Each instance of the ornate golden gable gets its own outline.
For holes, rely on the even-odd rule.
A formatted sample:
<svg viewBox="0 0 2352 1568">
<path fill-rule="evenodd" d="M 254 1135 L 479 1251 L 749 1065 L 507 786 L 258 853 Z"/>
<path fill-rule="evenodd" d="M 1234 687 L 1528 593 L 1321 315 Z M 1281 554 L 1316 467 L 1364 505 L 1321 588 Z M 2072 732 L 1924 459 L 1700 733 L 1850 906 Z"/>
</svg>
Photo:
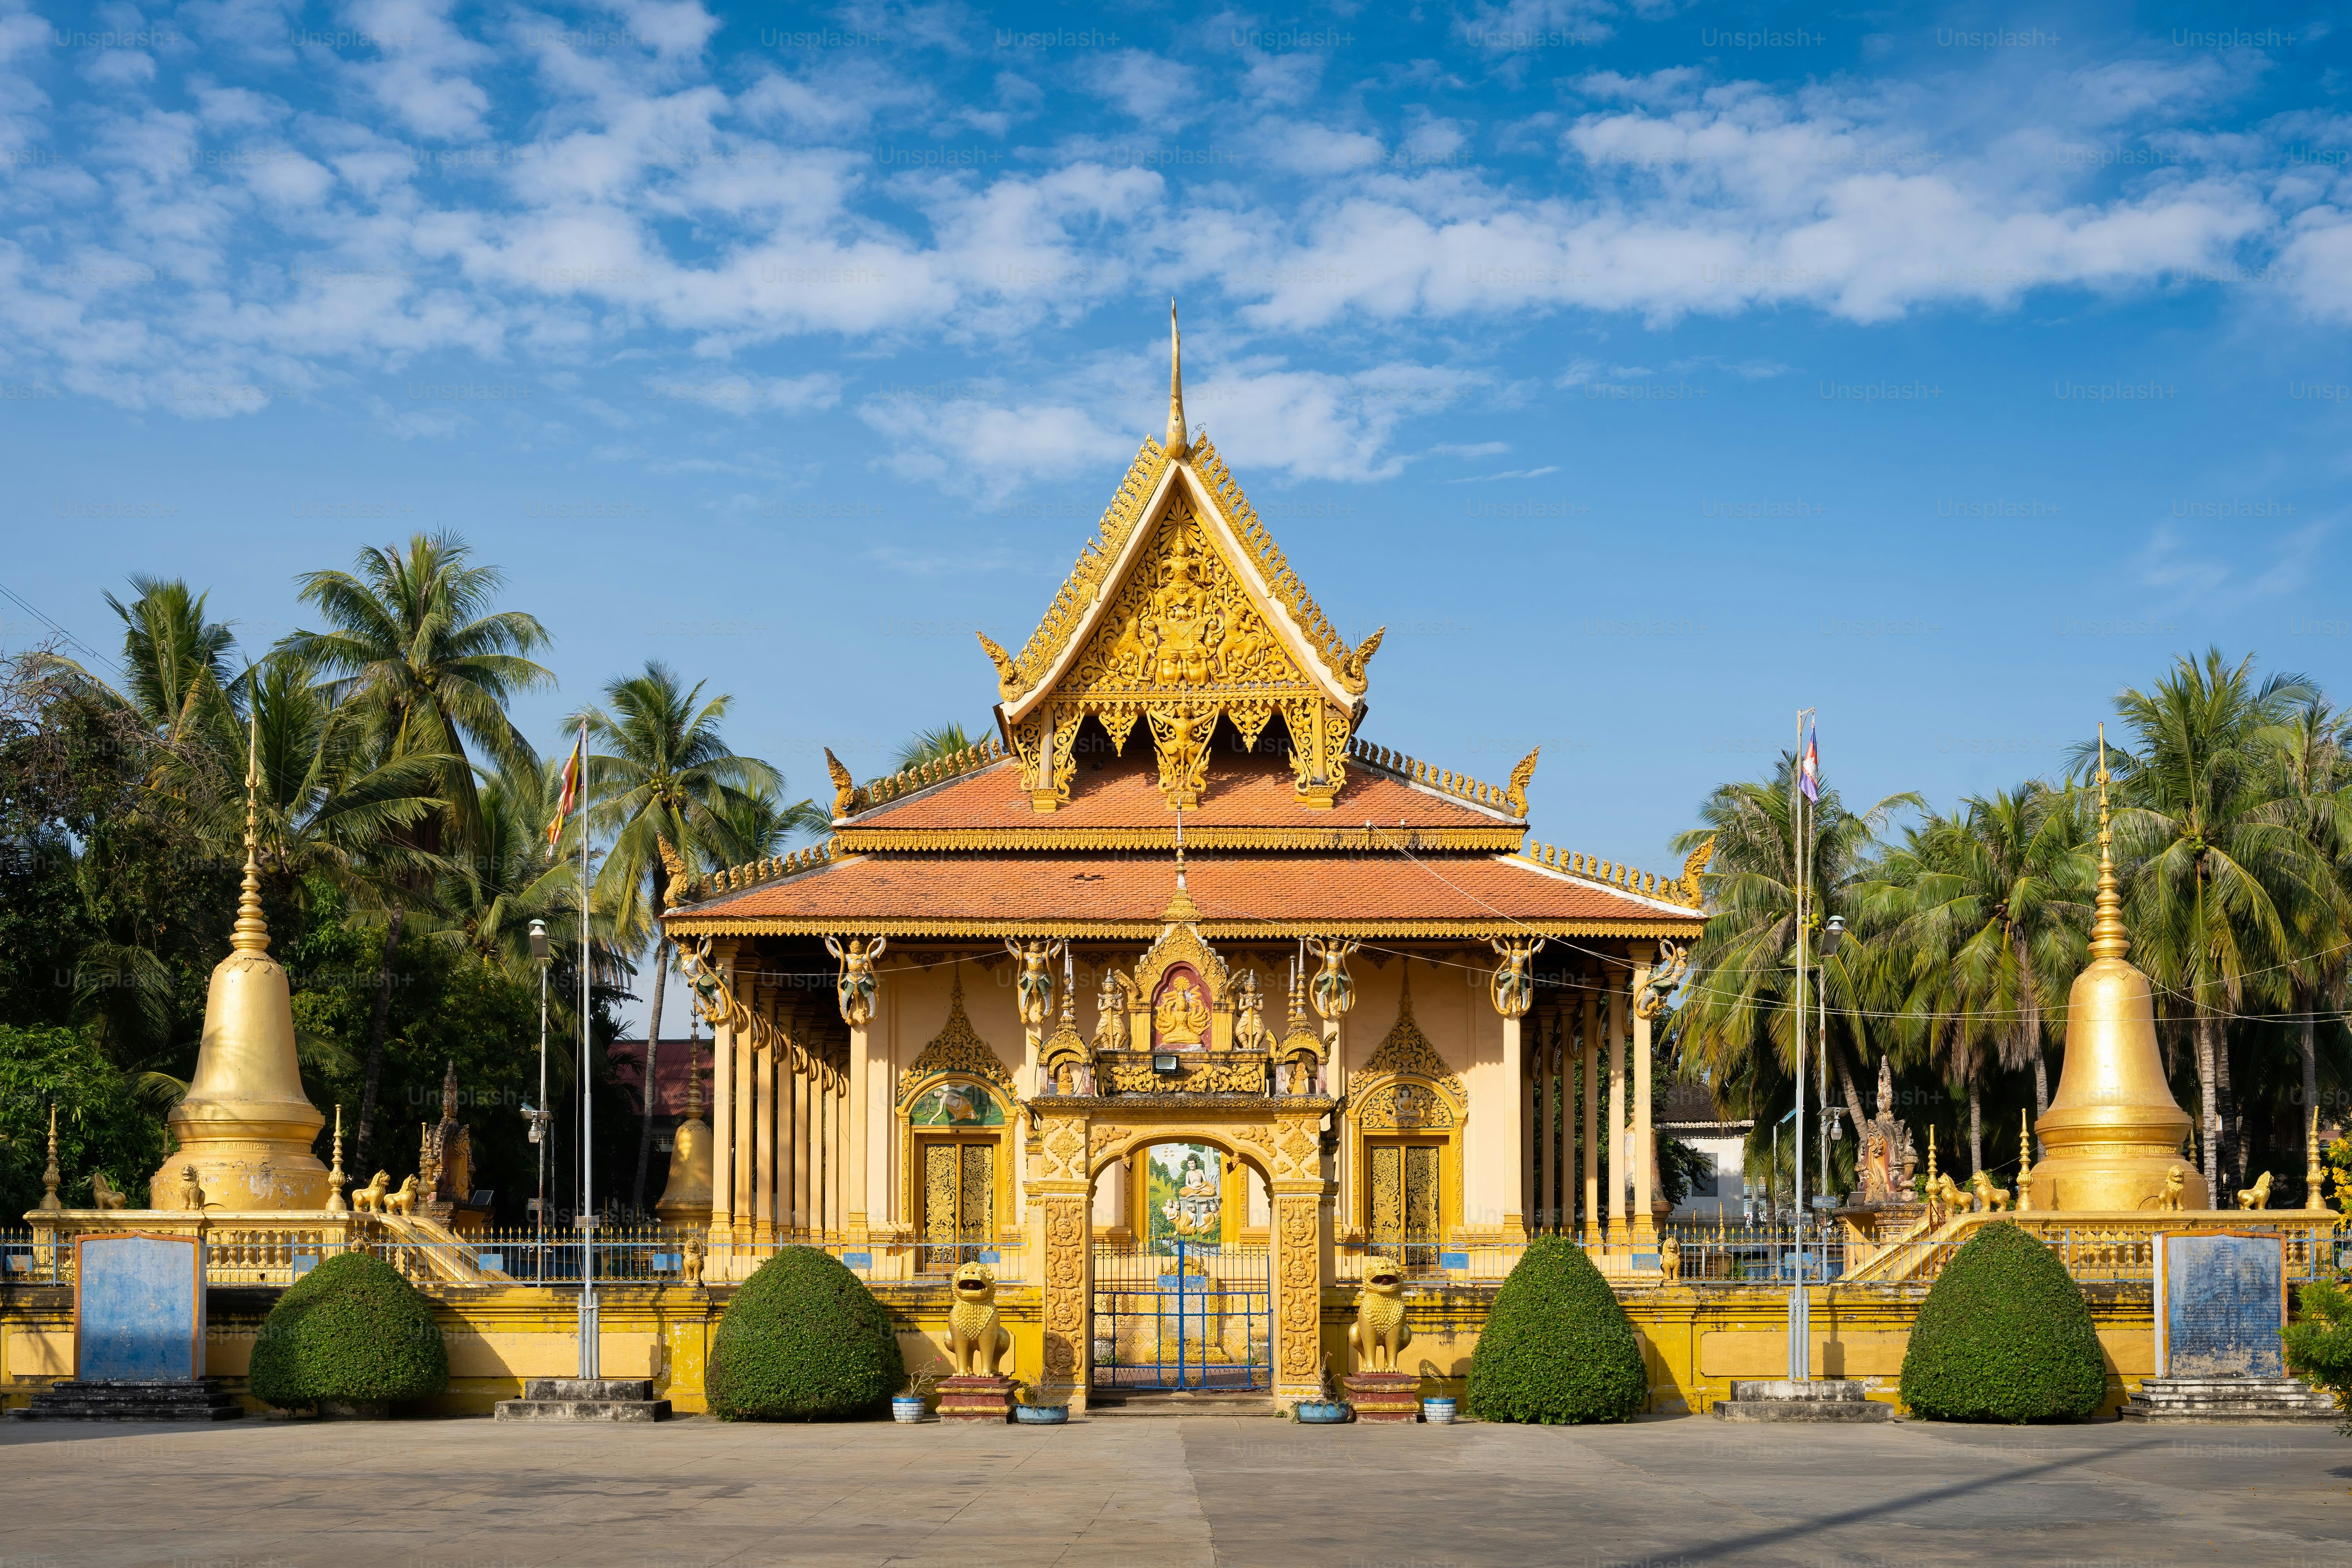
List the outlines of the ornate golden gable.
<svg viewBox="0 0 2352 1568">
<path fill-rule="evenodd" d="M 989 1045 L 977 1035 L 965 1012 L 959 964 L 952 979 L 949 1016 L 940 1033 L 899 1075 L 895 1106 L 903 1112 L 923 1081 L 941 1074 L 954 1074 L 982 1079 L 998 1088 L 1010 1105 L 1021 1097 L 1013 1079 Z"/>
<path fill-rule="evenodd" d="M 1451 1096 L 1457 1106 L 1466 1105 L 1466 1090 L 1458 1076 L 1448 1067 L 1418 1026 L 1411 1005 L 1409 965 L 1402 979 L 1397 1021 L 1360 1071 L 1367 1081 L 1384 1076 L 1405 1076 L 1427 1080 Z"/>
<path fill-rule="evenodd" d="M 1166 443 L 1145 441 L 1100 525 L 1019 656 L 983 636 L 979 638 L 997 671 L 1006 736 L 1021 760 L 1034 808 L 1049 812 L 1069 797 L 1076 733 L 1088 717 L 1100 721 L 1120 751 L 1139 721 L 1147 723 L 1160 760 L 1160 786 L 1172 809 L 1198 804 L 1204 785 L 1209 745 L 1220 721 L 1229 721 L 1252 744 L 1278 712 L 1290 737 L 1297 801 L 1328 809 L 1340 789 L 1380 631 L 1350 649 L 1315 605 L 1209 442 L 1186 440 L 1172 363 L 1171 430 Z"/>
</svg>

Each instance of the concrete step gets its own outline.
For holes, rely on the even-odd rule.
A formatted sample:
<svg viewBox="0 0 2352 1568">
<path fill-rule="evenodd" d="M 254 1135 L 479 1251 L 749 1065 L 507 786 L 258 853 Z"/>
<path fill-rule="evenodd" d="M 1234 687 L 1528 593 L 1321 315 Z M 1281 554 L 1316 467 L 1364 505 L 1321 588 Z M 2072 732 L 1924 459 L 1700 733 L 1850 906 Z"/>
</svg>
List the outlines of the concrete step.
<svg viewBox="0 0 2352 1568">
<path fill-rule="evenodd" d="M 1276 1408 L 1270 1394 L 1259 1391 L 1224 1392 L 1176 1391 L 1120 1393 L 1097 1391 L 1088 1393 L 1087 1414 L 1090 1416 L 1130 1418 L 1227 1416 L 1260 1416 L 1274 1414 Z"/>
<path fill-rule="evenodd" d="M 1731 1399 L 1713 1403 L 1712 1413 L 1719 1419 L 1753 1422 L 1866 1424 L 1889 1420 L 1894 1413 L 1892 1405 L 1869 1400 L 1859 1379 L 1813 1379 L 1801 1382 L 1780 1379 L 1734 1381 Z"/>
<path fill-rule="evenodd" d="M 523 1399 L 530 1401 L 648 1401 L 654 1397 L 652 1379 L 593 1378 L 525 1378 Z"/>
<path fill-rule="evenodd" d="M 96 1380 L 60 1380 L 48 1390 L 34 1394 L 26 1406 L 10 1412 L 16 1418 L 32 1420 L 99 1420 L 163 1422 L 215 1422 L 239 1418 L 245 1413 L 234 1396 L 225 1392 L 217 1379 L 195 1381 Z"/>
<path fill-rule="evenodd" d="M 494 1408 L 494 1419 L 503 1422 L 656 1422 L 671 1418 L 672 1405 L 668 1399 L 523 1399 L 499 1402 Z"/>
<path fill-rule="evenodd" d="M 2146 1379 L 2120 1413 L 2125 1419 L 2149 1421 L 2331 1421 L 2343 1419 L 2332 1396 L 2294 1378 L 2272 1379 L 2199 1376 Z"/>
</svg>

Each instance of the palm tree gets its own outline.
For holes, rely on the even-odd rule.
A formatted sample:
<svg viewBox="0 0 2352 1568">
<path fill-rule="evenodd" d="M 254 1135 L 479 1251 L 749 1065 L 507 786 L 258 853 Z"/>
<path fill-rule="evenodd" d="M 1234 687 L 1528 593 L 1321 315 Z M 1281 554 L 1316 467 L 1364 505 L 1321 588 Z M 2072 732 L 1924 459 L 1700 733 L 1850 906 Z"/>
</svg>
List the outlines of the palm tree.
<svg viewBox="0 0 2352 1568">
<path fill-rule="evenodd" d="M 1742 1080 L 1750 1086 L 1751 1111 L 1760 1111 L 1774 1083 L 1788 1081 L 1796 1068 L 1798 1019 L 1794 1016 L 1795 894 L 1800 877 L 1790 789 L 1795 759 L 1784 753 L 1769 780 L 1726 784 L 1712 793 L 1700 812 L 1704 826 L 1677 836 L 1675 852 L 1688 854 L 1711 836 L 1716 848 L 1706 880 L 1712 913 L 1691 954 L 1691 975 L 1674 1019 L 1674 1044 L 1685 1074 L 1720 1086 Z M 1848 1064 L 1848 1050 L 1867 1045 L 1869 1015 L 1884 996 L 1885 951 L 1860 924 L 1854 896 L 1880 830 L 1895 811 L 1919 804 L 1915 795 L 1892 795 L 1859 816 L 1846 811 L 1835 792 L 1825 787 L 1810 814 L 1814 844 L 1807 903 L 1817 920 L 1843 913 L 1858 926 L 1822 970 L 1834 1026 L 1831 1054 L 1845 1104 L 1858 1128 L 1865 1119 Z M 1808 1011 L 1820 1005 L 1820 995 L 1808 986 Z M 1769 1136 L 1768 1119 L 1759 1114 L 1759 1130 Z"/>
<path fill-rule="evenodd" d="M 404 552 L 394 546 L 362 549 L 352 574 L 321 570 L 298 577 L 302 598 L 319 608 L 331 630 L 294 632 L 279 650 L 311 664 L 328 677 L 328 696 L 338 708 L 352 703 L 382 760 L 429 755 L 441 759 L 436 795 L 445 804 L 401 830 L 399 850 L 436 857 L 450 844 L 475 844 L 482 835 L 481 810 L 467 746 L 468 741 L 503 766 L 530 763 L 534 753 L 506 713 L 512 695 L 552 681 L 550 672 L 526 657 L 549 640 L 541 625 L 528 614 L 489 608 L 504 577 L 491 567 L 469 564 L 470 548 L 453 535 L 416 534 Z M 431 898 L 430 879 L 403 864 L 387 879 L 386 934 L 355 1143 L 358 1163 L 369 1160 L 391 998 L 392 970 L 408 909 Z"/>
<path fill-rule="evenodd" d="M 796 836 L 821 836 L 830 831 L 830 814 L 807 798 L 789 805 L 782 805 L 777 793 L 763 784 L 736 794 L 720 803 L 718 811 L 732 831 L 740 854 L 749 860 L 779 855 Z M 732 862 L 719 860 L 709 863 L 708 869 L 716 870 Z"/>
<path fill-rule="evenodd" d="M 893 772 L 899 772 L 944 759 L 977 745 L 979 742 L 959 723 L 950 722 L 931 729 L 918 731 L 902 743 L 894 760 Z"/>
<path fill-rule="evenodd" d="M 2303 1114 L 2299 1130 L 2306 1141 L 2306 1169 L 2318 1156 L 2308 1145 L 2315 1132 L 2310 1112 L 2318 1102 L 2316 1011 L 2324 1000 L 2333 1011 L 2341 1011 L 2346 990 L 2347 939 L 2352 939 L 2351 902 L 2342 872 L 2352 849 L 2352 754 L 2347 754 L 2347 719 L 2323 699 L 2313 698 L 2298 705 L 2277 754 L 2279 795 L 2294 805 L 2298 830 L 2339 868 L 2331 885 L 2335 899 L 2309 901 L 2298 908 L 2294 956 L 2286 972 L 2301 1059 Z"/>
<path fill-rule="evenodd" d="M 2069 795 L 2037 783 L 1987 797 L 1970 797 L 1955 816 L 1929 816 L 1887 857 L 1864 900 L 1874 925 L 1883 925 L 1906 973 L 1905 1014 L 1925 1024 L 1931 1046 L 1939 1044 L 1969 1096 L 1971 1174 L 1982 1168 L 1981 1074 L 1983 1048 L 1990 1045 L 2004 1069 L 2032 1068 L 2037 1114 L 2048 1108 L 2049 1089 L 2042 1032 L 2042 1010 L 2059 1004 L 2058 979 L 2080 967 L 2088 908 L 2080 897 L 2095 872 Z"/>
<path fill-rule="evenodd" d="M 2190 1012 L 2201 1095 L 2200 1147 L 2210 1190 L 2221 1194 L 2225 1162 L 2234 1169 L 2235 1139 L 2228 1132 L 2225 1023 L 2248 995 L 2278 996 L 2286 990 L 2279 965 L 2296 958 L 2294 931 L 2338 898 L 2334 864 L 2302 830 L 2303 804 L 2282 795 L 2278 753 L 2288 742 L 2295 709 L 2318 695 L 2304 677 L 2277 673 L 2256 682 L 2251 656 L 2231 667 L 2215 647 L 2200 661 L 2185 656 L 2154 689 L 2123 690 L 2116 704 L 2134 744 L 2110 757 L 2129 804 L 2115 814 L 2117 837 L 2133 863 L 2129 899 L 2142 963 L 2158 984 L 2186 999 Z"/>
<path fill-rule="evenodd" d="M 671 884 L 665 844 L 687 865 L 741 861 L 751 855 L 730 815 L 744 812 L 744 798 L 752 791 L 780 792 L 784 780 L 769 763 L 732 753 L 719 735 L 719 725 L 732 699 L 723 695 L 702 700 L 703 682 L 687 690 L 667 666 L 650 660 L 642 674 L 613 679 L 604 689 L 606 706 L 575 715 L 603 749 L 589 758 L 586 786 L 593 828 L 613 835 L 612 847 L 598 874 L 600 901 L 609 901 L 619 931 L 652 936 L 654 963 L 644 1082 L 644 1111 L 634 1200 L 641 1209 L 653 1133 L 655 1074 L 667 962 L 667 940 L 659 924 Z"/>
<path fill-rule="evenodd" d="M 110 593 L 104 597 L 125 626 L 123 668 L 129 689 L 120 695 L 139 713 L 152 733 L 172 749 L 219 741 L 224 724 L 234 730 L 234 715 L 226 692 L 231 681 L 230 660 L 237 641 L 230 624 L 205 620 L 206 594 L 193 594 L 182 579 L 161 580 L 135 574 L 129 580 L 137 595 L 128 606 Z"/>
</svg>

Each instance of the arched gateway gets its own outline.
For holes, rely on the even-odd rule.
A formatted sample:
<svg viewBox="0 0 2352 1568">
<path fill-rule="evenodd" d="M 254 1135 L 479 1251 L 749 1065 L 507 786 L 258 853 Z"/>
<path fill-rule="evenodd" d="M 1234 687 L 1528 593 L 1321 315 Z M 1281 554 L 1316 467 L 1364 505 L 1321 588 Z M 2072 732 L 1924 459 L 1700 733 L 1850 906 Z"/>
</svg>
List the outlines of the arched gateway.
<svg viewBox="0 0 2352 1568">
<path fill-rule="evenodd" d="M 1529 842 L 1530 751 L 1502 787 L 1429 766 L 1360 738 L 1376 633 L 1351 646 L 1329 625 L 1209 443 L 1188 435 L 1174 375 L 1167 438 L 1144 445 L 1066 583 L 1017 655 L 982 637 L 996 674 L 998 737 L 969 752 L 863 784 L 832 757 L 834 835 L 821 848 L 698 878 L 681 865 L 667 921 L 715 1029 L 709 1280 L 740 1278 L 786 1240 L 827 1244 L 916 1321 L 959 1259 L 989 1260 L 1028 1363 L 1016 1374 L 1069 1387 L 1133 1386 L 1139 1340 L 1113 1320 L 1148 1288 L 1189 1310 L 1188 1261 L 1214 1246 L 1219 1292 L 1256 1297 L 1199 1334 L 1286 1405 L 1346 1365 L 1344 1308 L 1321 1298 L 1381 1251 L 1423 1277 L 1492 1277 L 1532 1231 L 1579 1226 L 1609 1268 L 1639 1273 L 1654 1257 L 1649 1161 L 1564 1170 L 1578 1110 L 1560 1095 L 1581 1052 L 1585 1139 L 1635 1150 L 1649 1143 L 1647 985 L 1661 941 L 1697 934 L 1700 856 L 1667 879 Z M 1184 1382 L 1192 1339 L 1173 1339 Z"/>
</svg>

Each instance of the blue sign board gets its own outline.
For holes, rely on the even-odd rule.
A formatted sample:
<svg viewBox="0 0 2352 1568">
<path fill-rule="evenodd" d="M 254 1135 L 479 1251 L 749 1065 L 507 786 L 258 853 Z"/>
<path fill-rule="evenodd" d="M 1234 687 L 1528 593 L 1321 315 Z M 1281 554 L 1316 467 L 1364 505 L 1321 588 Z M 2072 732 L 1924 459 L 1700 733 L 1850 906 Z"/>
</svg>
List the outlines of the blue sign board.
<svg viewBox="0 0 2352 1568">
<path fill-rule="evenodd" d="M 2155 1318 L 2158 1376 L 2193 1376 L 2225 1374 L 2273 1378 L 2284 1376 L 2280 1331 L 2285 1320 L 2284 1242 L 2277 1235 L 2228 1234 L 2177 1235 L 2160 1235 L 2157 1242 Z"/>
<path fill-rule="evenodd" d="M 76 1237 L 76 1378 L 87 1380 L 193 1381 L 202 1375 L 205 1316 L 202 1243 L 195 1237 L 126 1234 Z"/>
</svg>

